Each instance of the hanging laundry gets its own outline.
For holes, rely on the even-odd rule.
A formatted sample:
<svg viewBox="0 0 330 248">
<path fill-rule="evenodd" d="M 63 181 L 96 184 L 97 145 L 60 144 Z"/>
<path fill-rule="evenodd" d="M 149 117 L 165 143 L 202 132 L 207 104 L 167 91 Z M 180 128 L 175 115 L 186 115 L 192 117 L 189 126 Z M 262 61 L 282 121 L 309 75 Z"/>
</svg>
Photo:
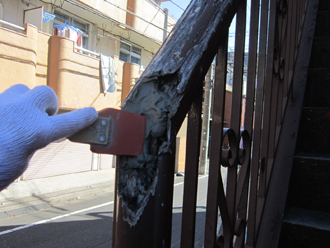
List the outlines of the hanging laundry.
<svg viewBox="0 0 330 248">
<path fill-rule="evenodd" d="M 79 29 L 67 24 L 67 22 L 66 20 L 64 25 L 53 25 L 54 29 L 54 35 L 65 37 L 66 37 L 74 41 L 75 42 L 75 46 L 80 47 L 82 47 L 82 36 L 83 32 Z"/>
<path fill-rule="evenodd" d="M 116 90 L 115 73 L 115 63 L 113 58 L 108 56 L 102 55 L 101 53 L 100 57 L 100 61 L 101 79 L 102 85 L 103 89 L 102 89 L 104 93 L 109 92 L 111 93 L 115 91 Z"/>
<path fill-rule="evenodd" d="M 66 37 L 70 39 L 71 40 L 73 40 L 76 44 L 77 38 L 77 31 L 76 31 L 70 27 L 68 29 L 67 27 L 66 33 Z"/>
<path fill-rule="evenodd" d="M 77 39 L 76 43 L 78 47 L 82 47 L 82 34 L 79 34 Z"/>
<path fill-rule="evenodd" d="M 44 11 L 43 12 L 43 23 L 48 22 L 54 19 L 56 16 L 48 12 Z"/>
<path fill-rule="evenodd" d="M 54 28 L 54 33 L 52 33 L 56 36 L 66 37 L 65 36 L 65 30 L 64 29 Z"/>
</svg>

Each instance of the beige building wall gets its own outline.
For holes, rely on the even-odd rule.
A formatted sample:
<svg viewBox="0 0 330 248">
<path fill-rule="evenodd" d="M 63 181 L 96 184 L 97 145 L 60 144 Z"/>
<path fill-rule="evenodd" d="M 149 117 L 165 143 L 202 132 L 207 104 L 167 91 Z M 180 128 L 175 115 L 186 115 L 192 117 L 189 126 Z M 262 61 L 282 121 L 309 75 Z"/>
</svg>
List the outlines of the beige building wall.
<svg viewBox="0 0 330 248">
<path fill-rule="evenodd" d="M 131 26 L 143 34 L 150 36 L 157 40 L 162 41 L 164 32 L 161 28 L 164 28 L 165 15 L 163 11 L 160 7 L 153 3 L 148 1 L 140 0 L 128 0 L 128 4 L 127 8 L 138 16 L 143 18 L 144 20 L 128 13 L 127 18 L 127 24 Z M 152 22 L 152 24 L 147 22 L 146 21 Z"/>
<path fill-rule="evenodd" d="M 128 95 L 129 93 L 136 83 L 140 75 L 139 70 L 140 72 L 140 66 L 137 66 L 139 65 L 133 63 L 125 62 L 124 64 L 123 71 L 124 71 L 123 75 L 122 94 L 122 103 Z"/>
<path fill-rule="evenodd" d="M 80 2 L 97 10 L 103 12 L 101 13 L 105 14 L 112 17 L 111 18 L 119 22 L 125 23 L 126 21 L 126 12 L 120 9 L 126 9 L 127 7 L 127 0 L 80 0 Z"/>
<path fill-rule="evenodd" d="M 2 92 L 11 86 L 18 83 L 27 85 L 30 88 L 40 85 L 48 85 L 53 88 L 58 97 L 60 108 L 70 110 L 89 106 L 93 106 L 98 110 L 108 107 L 120 108 L 122 100 L 122 87 L 124 74 L 129 85 L 127 94 L 140 76 L 140 66 L 129 62 L 124 69 L 124 62 L 119 60 L 118 56 L 113 56 L 115 61 L 115 68 L 116 90 L 114 93 L 105 93 L 101 92 L 100 78 L 100 59 L 88 56 L 74 50 L 74 42 L 64 37 L 53 36 L 40 32 L 33 25 L 25 24 L 26 29 L 23 34 L 17 31 L 13 31 L 0 26 L 0 62 L 2 65 L 0 68 L 0 92 Z"/>
<path fill-rule="evenodd" d="M 100 94 L 99 69 L 99 60 L 97 59 L 74 51 L 74 46 L 73 41 L 63 37 L 56 36 L 52 36 L 49 41 L 49 60 L 48 83 L 51 88 L 53 88 L 59 99 L 59 107 L 66 109 L 76 109 L 91 106 Z"/>
<path fill-rule="evenodd" d="M 3 7 L 3 19 L 16 25 L 25 27 L 25 31 L 21 32 L 9 27 L 0 27 L 0 88 L 0 93 L 16 83 L 24 84 L 31 88 L 40 85 L 48 85 L 53 88 L 59 99 L 59 106 L 61 110 L 72 110 L 93 105 L 98 111 L 106 107 L 120 108 L 121 103 L 140 76 L 142 67 L 136 64 L 119 61 L 120 45 L 120 39 L 125 40 L 133 45 L 142 48 L 141 64 L 145 69 L 160 46 L 154 39 L 163 40 L 163 31 L 145 23 L 141 20 L 132 22 L 132 29 L 124 28 L 109 23 L 107 27 L 90 13 L 87 17 L 90 31 L 96 31 L 99 35 L 90 33 L 89 44 L 95 46 L 94 51 L 114 58 L 115 64 L 116 91 L 112 93 L 101 93 L 100 76 L 100 61 L 98 57 L 83 54 L 75 50 L 73 41 L 63 37 L 53 36 L 47 33 L 52 33 L 52 22 L 44 24 L 41 31 L 29 24 L 23 24 L 24 16 L 24 10 L 34 8 L 20 0 L 14 0 L 10 1 L 0 0 Z M 60 143 L 51 145 L 38 153 L 40 155 L 34 157 L 34 166 L 25 174 L 26 178 L 32 178 L 38 175 L 51 175 L 56 172 L 44 171 L 39 171 L 40 166 L 44 168 L 43 157 L 47 162 L 47 157 L 51 153 L 54 159 L 53 164 L 59 163 L 64 155 L 69 159 L 77 147 L 66 141 L 61 141 Z M 127 17 L 127 11 L 118 10 L 114 5 L 127 10 L 127 1 L 117 0 L 82 0 L 78 2 L 98 10 L 120 22 L 126 23 Z M 136 5 L 135 12 L 140 16 L 154 23 L 158 26 L 164 27 L 164 13 L 148 1 L 142 0 L 134 0 Z M 43 5 L 44 9 L 49 12 L 54 11 L 50 4 L 46 4 L 38 0 L 28 0 L 38 6 Z M 117 39 L 104 33 L 101 29 L 95 29 L 96 26 L 101 27 L 116 35 Z M 185 152 L 185 137 L 181 137 L 179 150 Z M 181 166 L 184 165 L 185 154 L 178 152 Z M 109 163 L 101 159 L 101 163 L 104 168 Z M 75 163 L 78 169 L 80 161 L 77 156 Z M 174 18 L 168 17 L 174 22 Z M 126 87 L 124 93 L 122 87 Z M 89 153 L 85 152 L 89 158 Z M 109 157 L 107 161 L 113 159 Z M 65 7 L 69 5 L 64 3 Z M 53 168 L 52 164 L 48 165 Z M 80 13 L 76 13 L 78 17 Z"/>
<path fill-rule="evenodd" d="M 34 5 L 39 6 L 43 6 L 45 11 L 52 12 L 52 8 L 50 4 L 43 4 L 38 0 L 31 0 L 27 1 L 32 3 L 30 4 L 24 3 L 23 1 L 19 0 L 0 0 L 0 4 L 2 5 L 3 10 L 3 14 L 2 19 L 6 21 L 14 24 L 19 26 L 23 26 L 24 22 L 24 11 L 30 9 L 35 8 Z M 39 30 L 49 34 L 52 30 L 52 24 L 50 23 L 45 23 L 41 26 L 43 26 L 42 30 Z"/>
<path fill-rule="evenodd" d="M 60 6 L 58 0 L 53 7 L 48 1 L 33 0 L 29 0 L 25 2 L 20 0 L 12 0 L 10 1 L 0 0 L 3 8 L 3 20 L 23 27 L 24 17 L 24 11 L 35 8 L 35 6 L 43 6 L 44 10 L 53 14 L 54 9 L 80 21 L 88 26 L 88 49 L 95 52 L 103 54 L 107 56 L 119 56 L 120 52 L 120 44 L 121 40 L 126 42 L 141 49 L 141 68 L 145 69 L 161 45 L 163 40 L 164 30 L 165 12 L 156 4 L 151 1 L 141 0 L 83 0 L 77 1 L 83 8 L 74 6 L 65 2 Z M 36 84 L 39 85 L 45 83 L 45 62 L 37 61 L 37 73 Z M 53 22 L 42 23 L 42 31 L 45 35 L 44 39 L 48 39 L 46 33 L 51 36 L 53 31 Z M 172 17 L 168 15 L 168 32 L 172 29 L 176 20 Z M 92 13 L 95 9 L 100 12 L 106 17 L 101 17 Z M 45 43 L 40 39 L 37 47 Z M 126 11 L 131 11 L 137 15 L 136 17 Z M 43 60 L 47 59 L 45 52 Z M 42 56 L 37 56 L 39 60 Z M 160 27 L 158 28 L 152 25 Z"/>
<path fill-rule="evenodd" d="M 175 172 L 184 172 L 185 170 L 186 149 L 186 137 L 177 137 L 176 140 L 176 157 Z"/>
<path fill-rule="evenodd" d="M 0 61 L 1 65 L 0 70 L 0 92 L 15 84 L 24 84 L 31 88 L 35 86 L 35 77 L 37 70 L 37 62 L 39 31 L 33 26 L 25 25 L 26 29 L 23 34 L 0 27 Z M 47 49 L 46 45 L 43 47 Z"/>
<path fill-rule="evenodd" d="M 36 69 L 35 82 L 35 86 L 42 85 L 47 85 L 47 81 L 48 61 L 48 43 L 50 36 L 51 35 L 42 32 L 38 32 L 37 47 Z"/>
<path fill-rule="evenodd" d="M 27 85 L 30 88 L 40 85 L 48 85 L 54 90 L 58 97 L 60 109 L 72 110 L 84 107 L 93 106 L 98 110 L 108 107 L 120 108 L 121 102 L 125 98 L 140 76 L 140 66 L 132 63 L 125 63 L 119 60 L 118 56 L 113 56 L 115 61 L 115 68 L 116 90 L 114 93 L 105 93 L 101 92 L 100 78 L 100 60 L 75 51 L 73 41 L 63 37 L 48 35 L 37 30 L 34 26 L 27 24 L 26 29 L 23 34 L 0 27 L 0 61 L 2 65 L 0 68 L 0 92 L 2 92 L 11 86 L 19 83 Z M 127 86 L 124 93 L 122 91 L 123 81 Z"/>
<path fill-rule="evenodd" d="M 3 9 L 3 19 L 8 22 L 21 26 L 23 26 L 23 18 L 24 18 L 23 14 L 25 9 L 28 9 L 28 6 L 27 6 L 20 1 L 13 1 L 1 0 L 0 3 L 2 5 Z"/>
<path fill-rule="evenodd" d="M 180 129 L 177 134 L 176 141 L 176 164 L 175 166 L 176 172 L 183 172 L 185 171 L 185 167 L 186 149 L 186 144 L 187 130 L 188 118 L 187 115 L 183 122 Z"/>
<path fill-rule="evenodd" d="M 96 36 L 97 43 L 96 41 L 96 50 L 104 55 L 108 56 L 119 55 L 120 47 L 120 41 L 118 40 L 112 40 L 102 37 L 103 35 L 103 33 L 101 29 L 98 29 L 98 34 L 102 36 Z"/>
<path fill-rule="evenodd" d="M 93 106 L 98 110 L 108 107 L 119 108 L 121 103 L 121 88 L 123 76 L 123 62 L 119 61 L 118 57 L 114 57 L 116 69 L 117 90 L 113 93 L 101 93 L 101 87 L 99 79 L 100 60 L 80 53 L 75 51 L 73 41 L 63 37 L 53 36 L 48 35 L 39 31 L 32 25 L 26 24 L 23 33 L 0 27 L 0 62 L 2 65 L 0 68 L 0 93 L 15 84 L 20 83 L 32 88 L 38 85 L 50 85 L 58 95 L 60 110 L 69 110 L 89 106 Z M 63 140 L 52 143 L 35 153 L 27 170 L 21 178 L 25 180 L 90 170 L 92 165 L 92 154 L 89 150 L 89 145 L 72 143 L 67 140 Z M 113 156 L 105 156 L 101 155 L 99 161 L 102 161 L 102 168 L 111 168 L 113 165 Z M 105 160 L 104 157 L 109 159 Z"/>
<path fill-rule="evenodd" d="M 163 39 L 163 31 L 156 27 L 152 25 L 147 23 L 146 21 L 151 22 L 155 25 L 164 28 L 165 13 L 158 5 L 150 1 L 140 0 L 81 0 L 81 2 L 109 16 L 116 21 L 129 25 L 142 34 L 148 35 L 155 39 L 162 41 Z M 173 17 L 169 17 L 170 24 L 176 23 Z M 172 27 L 172 25 L 169 25 L 169 31 Z M 136 14 L 137 16 L 131 14 L 130 12 Z M 129 12 L 125 11 L 128 10 Z"/>
<path fill-rule="evenodd" d="M 114 56 L 115 62 L 115 72 L 116 88 L 117 86 L 116 93 L 116 106 L 118 106 L 118 109 L 121 105 L 122 99 L 122 89 L 123 81 L 124 67 L 124 63 L 126 62 L 121 61 L 118 56 Z"/>
</svg>

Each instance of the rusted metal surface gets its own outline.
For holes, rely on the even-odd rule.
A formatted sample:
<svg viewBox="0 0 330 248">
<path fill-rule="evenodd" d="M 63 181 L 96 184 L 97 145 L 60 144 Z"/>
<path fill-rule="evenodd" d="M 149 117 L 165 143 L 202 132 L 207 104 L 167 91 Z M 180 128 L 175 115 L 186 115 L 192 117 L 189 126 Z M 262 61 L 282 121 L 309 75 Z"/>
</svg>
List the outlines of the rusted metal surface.
<svg viewBox="0 0 330 248">
<path fill-rule="evenodd" d="M 258 185 L 259 161 L 260 152 L 261 136 L 262 115 L 264 86 L 265 74 L 266 53 L 267 41 L 267 33 L 268 29 L 267 25 L 268 15 L 268 10 L 269 0 L 261 0 L 260 26 L 259 49 L 258 65 L 257 76 L 257 83 L 255 106 L 255 112 L 253 140 L 253 148 L 251 162 L 251 169 L 250 198 L 251 206 L 248 211 L 248 217 L 247 242 L 247 247 L 253 247 L 255 242 L 256 211 L 256 207 L 252 205 L 256 203 L 258 195 Z"/>
<path fill-rule="evenodd" d="M 132 226 L 126 221 L 123 218 L 122 198 L 118 197 L 116 199 L 114 212 L 115 216 L 114 215 L 113 236 L 113 247 L 170 247 L 171 243 L 172 210 L 173 184 L 174 166 L 167 166 L 170 164 L 174 165 L 175 159 L 174 153 L 167 153 L 161 155 L 159 159 L 158 182 L 155 189 L 157 193 L 149 199 L 149 201 L 144 210 L 147 214 L 142 214 L 137 225 Z M 118 178 L 120 175 L 118 171 L 119 166 L 116 171 L 117 183 L 118 188 Z M 172 145 L 171 149 L 175 150 L 175 141 Z"/>
<path fill-rule="evenodd" d="M 259 230 L 260 226 L 260 219 L 262 215 L 263 207 L 266 197 L 267 185 L 268 183 L 267 178 L 267 174 L 271 172 L 272 162 L 272 158 L 269 158 L 268 154 L 268 150 L 270 145 L 269 139 L 270 135 L 270 119 L 271 113 L 276 112 L 277 108 L 271 109 L 272 98 L 276 97 L 272 91 L 273 82 L 274 60 L 275 38 L 277 19 L 277 0 L 270 0 L 269 21 L 268 30 L 267 49 L 267 53 L 265 71 L 264 95 L 263 104 L 263 110 L 259 114 L 263 115 L 262 124 L 262 128 L 260 150 L 260 160 L 259 187 L 258 195 L 256 205 L 256 225 L 255 234 L 257 234 Z"/>
<path fill-rule="evenodd" d="M 207 199 L 206 219 L 205 228 L 205 239 L 204 246 L 205 248 L 216 247 L 216 243 L 221 243 L 228 242 L 231 235 L 230 230 L 226 229 L 224 233 L 219 234 L 217 233 L 218 209 L 219 207 L 223 225 L 230 225 L 230 222 L 228 214 L 228 210 L 226 202 L 225 191 L 222 182 L 222 177 L 220 168 L 221 164 L 220 158 L 222 157 L 223 130 L 224 110 L 226 87 L 227 61 L 228 29 L 225 34 L 226 34 L 220 42 L 220 47 L 216 56 L 215 76 L 213 93 L 215 97 L 213 99 L 213 109 L 218 109 L 219 111 L 212 113 L 212 124 L 210 148 L 209 177 Z"/>
<path fill-rule="evenodd" d="M 281 184 L 280 172 L 290 173 L 288 169 L 281 169 L 281 164 L 292 159 L 295 139 L 288 135 L 289 130 L 297 127 L 298 112 L 292 114 L 299 105 L 304 89 L 299 86 L 299 75 L 304 76 L 301 55 L 308 46 L 300 40 L 306 38 L 306 30 L 314 29 L 309 25 L 312 21 L 306 12 L 308 5 L 317 0 L 252 0 L 248 9 L 246 0 L 224 1 L 205 1 L 193 1 L 147 69 L 123 105 L 124 109 L 147 116 L 148 122 L 144 156 L 149 159 L 120 157 L 117 170 L 118 190 L 115 219 L 113 247 L 169 247 L 170 237 L 171 209 L 173 186 L 174 161 L 170 154 L 174 149 L 173 143 L 177 131 L 188 110 L 191 109 L 189 118 L 183 210 L 181 247 L 194 247 L 198 153 L 200 138 L 200 99 L 201 83 L 214 56 L 216 60 L 212 107 L 212 118 L 209 168 L 204 247 L 268 247 L 267 241 L 273 227 L 280 228 L 279 216 L 274 216 L 274 211 L 283 210 L 285 196 L 277 195 L 278 189 L 285 190 L 285 183 Z M 230 128 L 224 128 L 224 119 L 226 108 L 226 86 L 229 25 L 236 13 L 236 33 Z M 250 11 L 249 20 L 249 49 L 245 49 L 246 19 L 246 11 Z M 166 209 L 160 209 L 160 202 L 167 201 Z M 227 167 L 228 174 L 222 174 L 221 167 Z M 224 147 L 225 136 L 229 143 L 229 147 Z M 152 127 L 159 124 L 161 128 L 157 131 Z M 167 179 L 160 182 L 161 174 Z M 290 144 L 290 148 L 285 149 L 285 143 Z M 289 129 L 283 129 L 284 125 L 290 125 Z M 144 186 L 142 192 L 137 186 Z M 131 200 L 142 199 L 138 203 Z M 189 27 L 188 34 L 183 31 Z M 285 124 L 289 121 L 297 124 Z M 275 198 L 269 198 L 270 192 Z M 242 107 L 245 100 L 246 108 Z"/>
<path fill-rule="evenodd" d="M 177 132 L 196 95 L 196 91 L 200 91 L 202 82 L 207 71 L 218 48 L 218 44 L 223 32 L 229 25 L 236 11 L 239 0 L 203 0 L 192 2 L 140 78 L 137 83 L 124 102 L 122 108 L 124 110 L 147 116 L 147 123 L 143 154 L 136 157 L 130 157 L 120 156 L 117 171 L 117 197 L 114 238 L 113 247 L 144 247 L 170 247 L 170 235 L 164 235 L 171 232 L 171 215 L 161 211 L 171 211 L 170 206 L 171 201 L 168 196 L 174 194 L 159 194 L 159 192 L 167 192 L 174 188 L 169 178 L 173 180 L 174 160 L 166 157 L 172 157 L 174 153 L 174 143 Z M 144 226 L 153 221 L 158 222 L 147 232 Z M 167 171 L 168 174 L 161 175 L 159 171 Z M 155 215 L 155 211 L 160 213 L 162 215 Z M 168 179 L 162 181 L 161 176 Z"/>
<path fill-rule="evenodd" d="M 307 6 L 305 1 L 302 5 L 306 7 L 306 13 L 305 26 L 301 33 L 301 38 L 299 50 L 303 52 L 298 52 L 297 61 L 295 65 L 295 72 L 293 75 L 292 86 L 292 95 L 294 100 L 287 105 L 286 114 L 283 119 L 282 129 L 282 133 L 278 142 L 276 157 L 273 167 L 274 167 L 271 180 L 269 185 L 268 196 L 263 215 L 264 217 L 261 222 L 261 227 L 256 245 L 256 246 L 261 248 L 266 247 L 272 248 L 278 247 L 278 243 L 280 234 L 281 227 L 280 223 L 283 217 L 287 191 L 289 184 L 291 172 L 293 157 L 296 141 L 300 117 L 307 79 L 306 61 L 309 61 L 312 47 L 313 36 L 316 22 L 317 12 L 318 0 L 309 0 Z"/>
<path fill-rule="evenodd" d="M 248 66 L 246 104 L 244 120 L 244 131 L 240 133 L 240 116 L 242 104 L 242 56 L 245 52 L 242 48 L 243 40 L 240 36 L 241 32 L 245 33 L 243 16 L 238 10 L 237 17 L 236 37 L 234 70 L 233 95 L 230 130 L 235 134 L 236 141 L 229 142 L 230 149 L 228 153 L 235 157 L 235 162 L 230 164 L 228 171 L 226 194 L 223 193 L 224 187 L 221 174 L 215 172 L 220 170 L 218 163 L 224 166 L 229 165 L 223 157 L 222 144 L 218 139 L 223 123 L 223 118 L 217 124 L 213 119 L 211 139 L 210 177 L 207 209 L 206 213 L 205 242 L 205 247 L 255 247 L 259 237 L 259 232 L 268 225 L 266 221 L 261 225 L 264 215 L 264 211 L 269 185 L 274 167 L 274 161 L 278 155 L 278 145 L 283 119 L 286 113 L 286 107 L 291 99 L 289 97 L 293 84 L 292 80 L 303 26 L 307 1 L 296 1 L 263 0 L 251 2 L 250 38 L 249 61 Z M 224 76 L 221 83 L 215 82 L 213 109 L 212 117 L 222 116 L 224 110 L 223 91 L 226 80 Z M 216 239 L 214 235 L 216 231 L 215 216 L 217 212 L 211 200 L 216 196 L 219 203 L 222 229 L 222 239 Z M 217 59 L 222 62 L 226 57 L 226 53 L 222 52 L 222 57 L 218 54 Z M 222 74 L 225 69 L 218 66 L 216 75 Z M 243 135 L 243 147 L 238 147 L 240 139 Z M 291 143 L 291 156 L 293 156 L 294 141 Z M 217 180 L 219 184 L 217 189 L 213 186 Z M 249 155 L 242 159 L 244 152 Z M 218 83 L 222 91 L 217 91 Z M 266 247 L 266 237 L 264 242 L 262 247 Z M 260 17 L 260 28 L 257 26 Z M 259 50 L 257 50 L 257 42 L 259 42 Z M 259 17 L 259 2 L 261 5 Z M 211 142 L 214 137 L 217 141 Z M 219 51 L 225 51 L 224 47 Z M 216 102 L 222 102 L 222 106 Z"/>
<path fill-rule="evenodd" d="M 237 147 L 240 142 L 241 118 L 242 95 L 244 67 L 245 34 L 246 30 L 246 1 L 241 1 L 236 17 L 236 33 L 235 48 L 233 80 L 232 95 L 231 126 L 231 128 L 235 134 L 235 144 L 232 144 L 229 139 L 229 143 L 232 152 L 232 156 L 236 158 L 233 164 L 228 167 L 227 178 L 226 196 L 228 209 L 228 212 L 232 234 L 238 235 L 241 230 L 238 230 L 237 226 L 240 224 L 236 217 L 237 216 L 236 205 L 237 184 L 238 164 L 240 164 L 239 157 L 239 148 Z M 227 246 L 232 246 L 232 238 L 228 240 L 230 241 Z"/>
</svg>

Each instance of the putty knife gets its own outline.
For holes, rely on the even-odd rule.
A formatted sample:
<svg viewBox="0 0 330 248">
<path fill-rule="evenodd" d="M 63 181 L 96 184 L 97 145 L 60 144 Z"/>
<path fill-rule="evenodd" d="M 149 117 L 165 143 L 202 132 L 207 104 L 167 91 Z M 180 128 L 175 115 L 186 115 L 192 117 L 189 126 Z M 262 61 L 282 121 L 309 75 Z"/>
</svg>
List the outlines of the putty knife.
<svg viewBox="0 0 330 248">
<path fill-rule="evenodd" d="M 86 143 L 91 145 L 91 151 L 95 153 L 119 155 L 123 155 L 136 156 L 142 154 L 143 150 L 143 145 L 145 136 L 146 120 L 145 116 L 121 110 L 109 108 L 107 108 L 98 112 L 99 117 L 93 124 L 67 138 L 71 141 L 81 143 Z"/>
</svg>

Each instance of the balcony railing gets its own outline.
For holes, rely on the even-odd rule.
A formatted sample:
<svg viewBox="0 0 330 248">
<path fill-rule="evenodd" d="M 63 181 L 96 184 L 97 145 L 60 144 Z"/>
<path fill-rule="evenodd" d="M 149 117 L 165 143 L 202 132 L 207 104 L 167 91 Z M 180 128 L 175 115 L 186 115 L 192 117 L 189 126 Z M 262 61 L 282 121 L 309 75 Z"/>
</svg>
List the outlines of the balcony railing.
<svg viewBox="0 0 330 248">
<path fill-rule="evenodd" d="M 25 31 L 25 28 L 11 23 L 9 22 L 3 21 L 5 20 L 0 19 L 0 24 L 2 24 L 9 27 L 22 31 Z"/>
<path fill-rule="evenodd" d="M 89 50 L 81 47 L 76 46 L 74 47 L 75 51 L 81 52 L 85 54 L 93 57 L 98 58 L 100 57 L 100 54 Z"/>
</svg>

